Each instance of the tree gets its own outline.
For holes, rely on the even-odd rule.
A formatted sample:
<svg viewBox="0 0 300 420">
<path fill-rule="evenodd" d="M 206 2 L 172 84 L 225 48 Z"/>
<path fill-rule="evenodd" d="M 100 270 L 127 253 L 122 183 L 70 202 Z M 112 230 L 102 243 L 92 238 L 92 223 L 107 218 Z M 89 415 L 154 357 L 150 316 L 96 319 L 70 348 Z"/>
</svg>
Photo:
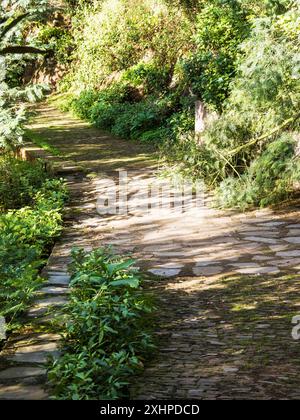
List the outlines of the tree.
<svg viewBox="0 0 300 420">
<path fill-rule="evenodd" d="M 34 0 L 20 0 L 14 1 L 3 1 L 0 7 L 0 56 L 5 56 L 11 54 L 49 54 L 49 50 L 43 50 L 30 45 L 19 44 L 16 42 L 21 40 L 16 35 L 16 33 L 19 29 L 21 24 L 30 20 L 44 17 L 50 10 L 49 6 L 45 0 L 41 0 L 38 2 Z M 22 43 L 24 41 L 20 36 Z"/>
<path fill-rule="evenodd" d="M 13 62 L 14 55 L 39 54 L 48 54 L 50 50 L 38 48 L 27 42 L 22 30 L 26 24 L 33 20 L 39 20 L 45 18 L 50 10 L 48 1 L 44 0 L 3 0 L 0 6 L 0 148 L 3 150 L 9 150 L 17 147 L 22 143 L 24 131 L 22 127 L 25 121 L 25 110 L 22 101 L 42 96 L 42 90 L 36 86 L 30 86 L 26 88 L 11 88 L 7 82 L 7 73 Z"/>
</svg>

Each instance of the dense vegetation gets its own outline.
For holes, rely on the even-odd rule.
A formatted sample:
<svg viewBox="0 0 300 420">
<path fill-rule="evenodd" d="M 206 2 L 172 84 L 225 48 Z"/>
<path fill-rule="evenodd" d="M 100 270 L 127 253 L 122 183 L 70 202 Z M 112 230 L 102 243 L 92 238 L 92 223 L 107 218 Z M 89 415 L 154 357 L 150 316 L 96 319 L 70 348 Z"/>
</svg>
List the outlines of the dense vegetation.
<svg viewBox="0 0 300 420">
<path fill-rule="evenodd" d="M 51 179 L 44 172 L 43 165 L 39 163 L 33 164 L 20 161 L 10 157 L 1 157 L 0 162 L 0 209 L 5 210 L 0 216 L 0 315 L 7 319 L 9 331 L 18 326 L 18 316 L 24 312 L 41 283 L 39 272 L 45 261 L 54 242 L 61 230 L 62 220 L 62 210 L 66 195 L 66 190 L 61 180 Z"/>
<path fill-rule="evenodd" d="M 38 48 L 34 43 L 31 36 L 30 27 L 35 21 L 44 19 L 48 14 L 49 9 L 47 0 L 38 1 L 34 0 L 23 0 L 9 1 L 1 2 L 0 9 L 0 149 L 13 149 L 21 145 L 24 133 L 23 126 L 26 120 L 26 113 L 25 102 L 35 102 L 43 97 L 43 93 L 47 90 L 47 86 L 43 85 L 30 84 L 24 85 L 22 82 L 22 76 L 27 62 L 33 59 L 33 56 L 40 55 L 44 55 L 48 53 L 47 49 Z"/>
<path fill-rule="evenodd" d="M 45 171 L 44 164 L 40 162 L 24 162 L 15 158 L 16 151 L 22 143 L 24 134 L 24 124 L 27 118 L 26 104 L 41 99 L 47 86 L 24 83 L 22 78 L 26 65 L 38 55 L 45 56 L 49 53 L 48 46 L 38 46 L 33 35 L 37 23 L 43 24 L 48 18 L 51 8 L 47 0 L 6 0 L 0 4 L 0 315 L 6 317 L 9 332 L 19 327 L 20 316 L 26 310 L 41 282 L 39 273 L 49 254 L 54 241 L 61 231 L 63 206 L 66 196 L 66 191 L 62 181 L 51 177 Z"/>
<path fill-rule="evenodd" d="M 238 207 L 242 209 L 275 204 L 291 197 L 300 178 L 299 152 L 300 96 L 300 3 L 295 0 L 71 0 L 59 1 L 35 0 L 4 0 L 0 6 L 0 313 L 5 316 L 11 330 L 17 327 L 19 315 L 26 309 L 40 284 L 39 271 L 61 229 L 63 208 L 66 192 L 62 181 L 50 178 L 45 172 L 42 164 L 22 162 L 13 157 L 24 138 L 24 124 L 28 119 L 27 103 L 42 99 L 49 86 L 34 84 L 34 73 L 39 67 L 55 73 L 56 66 L 65 72 L 59 86 L 64 109 L 69 109 L 98 127 L 111 131 L 114 135 L 155 145 L 161 150 L 162 158 L 192 179 L 205 179 L 207 185 L 216 191 L 216 203 L 223 207 Z M 129 378 L 143 367 L 143 363 L 153 345 L 148 329 L 148 317 L 153 309 L 143 291 L 140 278 L 131 267 L 133 263 L 113 256 L 109 250 L 100 249 L 87 254 L 80 250 L 74 251 L 70 303 L 67 307 L 62 357 L 51 365 L 49 376 L 56 399 L 114 399 L 125 396 Z M 195 100 L 203 102 L 209 115 L 204 133 L 195 135 Z"/>
<path fill-rule="evenodd" d="M 109 249 L 98 249 L 86 254 L 82 249 L 74 249 L 73 254 L 73 262 L 70 268 L 72 274 L 70 302 L 65 310 L 67 321 L 62 343 L 63 349 L 63 355 L 50 366 L 49 373 L 50 382 L 53 386 L 53 391 L 56 399 L 79 400 L 110 400 L 126 396 L 126 386 L 130 377 L 142 370 L 145 358 L 153 349 L 153 344 L 149 328 L 149 315 L 153 309 L 148 297 L 143 293 L 140 276 L 131 268 L 135 261 L 129 260 L 123 260 L 113 255 Z"/>
<path fill-rule="evenodd" d="M 217 190 L 221 206 L 238 206 L 243 208 L 268 205 L 289 197 L 299 176 L 298 161 L 294 156 L 299 124 L 299 23 L 300 7 L 298 2 L 287 0 L 174 1 L 130 0 L 96 1 L 68 1 L 73 7 L 71 31 L 74 64 L 60 85 L 61 91 L 65 92 L 64 107 L 72 110 L 98 127 L 110 130 L 115 135 L 152 143 L 160 147 L 163 153 L 174 162 L 180 162 L 179 166 L 188 176 L 205 179 L 208 185 Z M 213 118 L 202 137 L 206 141 L 200 141 L 194 132 L 194 106 L 196 98 L 201 99 L 211 113 L 217 112 L 218 118 Z"/>
<path fill-rule="evenodd" d="M 52 15 L 51 2 L 30 0 L 9 1 L 1 6 L 0 39 L 1 89 L 0 98 L 0 147 L 11 148 L 18 146 L 23 137 L 24 108 L 19 104 L 26 99 L 34 100 L 41 97 L 44 87 L 22 83 L 22 75 L 32 58 L 33 53 L 44 57 L 50 56 L 67 70 L 59 88 L 64 94 L 64 108 L 72 110 L 98 127 L 109 130 L 117 136 L 151 143 L 160 148 L 164 156 L 188 176 L 194 178 L 204 178 L 208 186 L 216 190 L 219 204 L 226 207 L 238 206 L 242 208 L 268 205 L 290 197 L 299 178 L 299 164 L 294 152 L 298 140 L 299 118 L 299 2 L 290 0 L 211 0 L 180 0 L 176 1 L 160 0 L 92 0 L 65 0 L 67 7 L 61 10 L 59 15 Z M 210 114 L 214 114 L 200 140 L 194 132 L 194 113 L 196 98 L 203 102 Z"/>
</svg>

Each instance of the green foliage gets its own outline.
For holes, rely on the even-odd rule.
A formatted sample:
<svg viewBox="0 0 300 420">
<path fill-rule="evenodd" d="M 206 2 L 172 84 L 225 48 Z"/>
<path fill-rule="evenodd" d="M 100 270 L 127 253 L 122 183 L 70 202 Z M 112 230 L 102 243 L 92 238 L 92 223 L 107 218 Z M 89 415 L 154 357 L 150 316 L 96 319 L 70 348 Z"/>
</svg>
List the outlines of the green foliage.
<svg viewBox="0 0 300 420">
<path fill-rule="evenodd" d="M 190 178 L 203 178 L 212 189 L 221 185 L 219 191 L 223 204 L 239 205 L 244 199 L 246 207 L 252 205 L 265 205 L 278 200 L 285 185 L 289 193 L 293 174 L 287 169 L 287 174 L 279 175 L 268 169 L 269 181 L 258 179 L 258 166 L 267 164 L 262 156 L 266 152 L 270 161 L 278 156 L 271 147 L 283 135 L 300 129 L 299 107 L 300 103 L 299 18 L 299 2 L 287 0 L 198 0 L 158 1 L 116 0 L 112 2 L 95 1 L 91 7 L 83 6 L 75 16 L 73 22 L 77 58 L 76 67 L 67 79 L 68 87 L 73 95 L 72 107 L 76 113 L 92 122 L 95 126 L 110 130 L 115 135 L 160 145 L 163 155 L 178 162 L 180 167 Z M 217 112 L 205 133 L 198 139 L 194 133 L 194 109 L 195 95 L 199 97 L 209 109 Z M 286 168 L 294 167 L 294 160 L 285 149 L 286 158 L 281 154 L 280 161 L 285 162 Z M 265 199 L 270 188 L 270 200 Z M 243 189 L 247 197 L 238 193 Z M 228 187 L 228 200 L 224 199 Z"/>
<path fill-rule="evenodd" d="M 161 104 L 158 102 L 154 102 L 150 101 L 135 104 L 127 105 L 123 112 L 119 114 L 114 122 L 112 129 L 112 133 L 118 136 L 122 136 L 126 138 L 133 139 L 137 139 L 145 132 L 149 130 L 162 125 L 165 114 L 164 115 L 164 110 L 161 109 Z"/>
<path fill-rule="evenodd" d="M 3 1 L 0 7 L 0 148 L 10 150 L 19 147 L 22 142 L 24 132 L 23 128 L 26 118 L 26 113 L 23 103 L 28 101 L 33 102 L 42 98 L 46 90 L 46 86 L 28 86 L 24 88 L 20 87 L 21 77 L 24 62 L 23 57 L 29 55 L 26 53 L 41 53 L 32 44 L 28 44 L 26 37 L 26 32 L 23 27 L 32 20 L 40 19 L 44 16 L 49 8 L 49 3 L 45 0 L 36 1 L 34 0 Z M 18 54 L 17 59 L 15 53 L 17 49 Z"/>
<path fill-rule="evenodd" d="M 169 72 L 168 77 L 162 75 L 166 82 L 170 81 L 175 64 L 190 47 L 190 40 L 192 28 L 188 20 L 179 10 L 166 7 L 162 1 L 118 0 L 104 1 L 101 7 L 95 9 L 88 7 L 81 9 L 73 19 L 73 34 L 75 38 L 77 65 L 68 77 L 72 88 L 77 91 L 91 88 L 95 89 L 106 83 L 109 76 L 110 81 L 121 79 L 124 72 L 134 68 L 130 75 L 136 78 L 145 77 L 152 88 L 154 79 L 158 80 L 157 71 Z"/>
<path fill-rule="evenodd" d="M 186 106 L 183 110 L 173 114 L 171 118 L 168 119 L 164 138 L 160 145 L 160 149 L 162 153 L 162 157 L 170 163 L 176 162 L 178 169 L 182 174 L 188 178 L 193 179 L 199 178 L 199 174 L 202 173 L 206 164 L 205 158 L 203 154 L 203 150 L 199 153 L 200 149 L 194 134 L 194 128 L 195 124 L 194 115 L 194 109 Z"/>
<path fill-rule="evenodd" d="M 177 100 L 176 96 L 171 95 L 160 98 L 154 96 L 150 96 L 146 99 L 142 101 L 138 90 L 127 84 L 120 83 L 115 85 L 110 88 L 97 92 L 91 90 L 82 92 L 78 98 L 73 98 L 70 105 L 71 108 L 77 115 L 90 121 L 98 128 L 110 130 L 114 135 L 130 139 L 138 139 L 142 137 L 145 142 L 146 138 L 144 134 L 157 128 L 164 126 L 165 120 L 171 115 Z"/>
<path fill-rule="evenodd" d="M 277 15 L 286 13 L 289 9 L 292 3 L 292 1 L 290 0 L 264 0 L 264 4 L 266 8 L 267 13 L 271 15 Z"/>
<path fill-rule="evenodd" d="M 34 190 L 40 181 L 34 178 L 40 176 L 40 170 L 29 169 L 24 184 L 28 190 L 32 191 L 32 207 L 24 207 L 18 210 L 13 210 L 0 215 L 0 315 L 6 317 L 10 330 L 18 327 L 17 318 L 27 307 L 40 284 L 39 270 L 54 240 L 60 234 L 62 221 L 61 214 L 66 195 L 66 191 L 61 180 L 45 180 L 39 189 Z M 21 167 L 23 174 L 26 167 Z M 28 186 L 31 180 L 32 185 Z M 16 168 L 15 164 L 12 169 Z"/>
<path fill-rule="evenodd" d="M 220 111 L 230 92 L 230 84 L 236 73 L 236 63 L 238 58 L 239 46 L 249 33 L 249 24 L 246 11 L 242 8 L 236 0 L 225 2 L 221 0 L 216 0 L 211 3 L 208 3 L 197 17 L 197 30 L 195 38 L 197 48 L 195 53 L 184 64 L 186 76 L 192 86 L 193 92 L 196 95 L 207 104 Z"/>
<path fill-rule="evenodd" d="M 37 37 L 35 39 L 35 43 L 42 46 L 47 45 L 47 49 L 48 48 L 53 51 L 56 59 L 58 63 L 65 64 L 69 64 L 73 59 L 72 53 L 73 51 L 73 39 L 72 35 L 68 29 L 63 27 L 56 27 L 49 24 L 40 27 Z"/>
<path fill-rule="evenodd" d="M 205 1 L 203 0 L 165 0 L 165 2 L 171 6 L 178 8 L 182 8 L 189 18 L 194 19 L 197 14 L 201 8 L 201 7 Z"/>
<path fill-rule="evenodd" d="M 277 142 L 282 133 L 299 130 L 299 112 L 300 100 L 298 36 L 299 32 L 299 6 L 296 6 L 284 14 L 256 20 L 251 36 L 244 44 L 243 48 L 245 56 L 240 65 L 238 74 L 232 86 L 232 92 L 227 102 L 223 113 L 218 120 L 213 122 L 203 136 L 202 146 L 197 145 L 191 134 L 173 136 L 174 151 L 178 160 L 186 162 L 185 170 L 196 176 L 204 178 L 209 185 L 216 187 L 221 183 L 219 203 L 227 206 L 238 206 L 245 208 L 256 205 L 268 205 L 290 195 L 292 184 L 300 174 L 296 169 L 293 174 L 288 168 L 295 168 L 295 159 L 291 157 L 289 144 L 287 140 L 287 149 L 283 148 L 279 159 L 275 143 L 273 149 L 272 143 Z M 277 172 L 270 169 L 273 161 L 274 168 L 282 163 L 286 169 Z M 259 169 L 264 173 L 266 165 L 266 179 L 262 180 L 258 175 Z"/>
<path fill-rule="evenodd" d="M 295 181 L 299 181 L 300 169 L 299 161 L 295 157 L 295 140 L 287 135 L 285 135 L 270 144 L 260 157 L 259 157 L 252 162 L 247 172 L 239 178 L 228 178 L 222 182 L 218 190 L 218 204 L 222 207 L 238 207 L 244 210 L 256 206 L 264 207 L 276 203 L 280 202 L 290 197 L 293 191 Z"/>
<path fill-rule="evenodd" d="M 128 69 L 125 73 L 123 77 L 124 80 L 129 82 L 132 86 L 141 87 L 145 94 L 152 94 L 156 92 L 160 93 L 167 89 L 168 85 L 170 81 L 170 68 L 160 68 L 153 63 L 139 63 L 139 64 Z"/>
<path fill-rule="evenodd" d="M 21 146 L 23 142 L 24 130 L 24 125 L 26 121 L 27 115 L 25 104 L 27 102 L 33 103 L 41 100 L 44 96 L 44 95 L 48 90 L 47 86 L 41 85 L 33 85 L 22 89 L 15 88 L 11 89 L 5 81 L 5 72 L 1 72 L 1 61 L 0 64 L 0 148 L 6 150 L 14 150 Z"/>
<path fill-rule="evenodd" d="M 126 396 L 126 387 L 131 376 L 142 370 L 144 361 L 149 352 L 153 350 L 153 344 L 149 329 L 149 315 L 153 309 L 142 289 L 140 276 L 131 267 L 135 262 L 131 260 L 123 260 L 114 256 L 110 250 L 104 249 L 99 249 L 87 254 L 82 249 L 75 249 L 73 253 L 73 262 L 70 268 L 72 274 L 71 289 L 71 300 L 65 311 L 67 316 L 66 329 L 63 339 L 63 355 L 50 366 L 49 378 L 56 399 L 67 400 L 90 400 L 117 399 Z"/>
<path fill-rule="evenodd" d="M 0 6 L 0 55 L 3 55 L 5 47 L 16 46 L 22 47 L 18 54 L 26 54 L 26 49 L 29 45 L 26 44 L 22 30 L 26 24 L 31 21 L 44 19 L 52 8 L 47 0 L 9 0 L 7 1 L 3 1 Z"/>
<path fill-rule="evenodd" d="M 142 133 L 139 138 L 141 142 L 150 144 L 155 145 L 163 145 L 166 140 L 167 139 L 169 134 L 169 130 L 168 127 L 166 127 L 162 126 L 155 129 L 151 129 Z"/>
<path fill-rule="evenodd" d="M 81 118 L 89 120 L 91 117 L 91 112 L 93 105 L 97 102 L 99 95 L 98 93 L 92 90 L 88 90 L 83 92 L 82 92 L 78 98 L 72 98 L 72 99 L 69 104 L 65 104 L 68 106 Z"/>
<path fill-rule="evenodd" d="M 245 57 L 240 67 L 240 74 L 235 82 L 231 96 L 227 104 L 226 109 L 220 119 L 211 126 L 206 135 L 206 152 L 210 151 L 211 160 L 211 176 L 214 172 L 212 168 L 218 165 L 218 175 L 215 180 L 221 180 L 228 176 L 234 175 L 233 168 L 241 173 L 248 167 L 249 163 L 259 155 L 265 143 L 273 139 L 277 139 L 279 133 L 285 130 L 296 129 L 300 126 L 297 116 L 300 104 L 300 94 L 299 71 L 300 67 L 297 38 L 299 31 L 299 11 L 298 7 L 275 19 L 267 18 L 258 20 L 250 38 L 244 45 Z M 264 141 L 251 141 L 261 137 L 265 137 Z M 249 142 L 249 147 L 240 148 Z M 205 177 L 211 178 L 210 174 L 206 172 Z"/>
<path fill-rule="evenodd" d="M 25 162 L 8 156 L 0 158 L 0 211 L 20 208 L 32 204 L 36 192 L 46 180 L 46 175 L 42 163 L 33 163 Z"/>
</svg>

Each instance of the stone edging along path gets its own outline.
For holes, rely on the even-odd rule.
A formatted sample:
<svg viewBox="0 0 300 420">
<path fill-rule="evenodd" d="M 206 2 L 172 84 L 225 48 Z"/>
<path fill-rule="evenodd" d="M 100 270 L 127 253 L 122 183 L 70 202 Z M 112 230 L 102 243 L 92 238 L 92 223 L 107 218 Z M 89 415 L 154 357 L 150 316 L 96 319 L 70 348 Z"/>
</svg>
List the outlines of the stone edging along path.
<svg viewBox="0 0 300 420">
<path fill-rule="evenodd" d="M 153 275 L 147 286 L 157 297 L 158 303 L 156 335 L 161 339 L 156 356 L 146 367 L 144 374 L 134 380 L 131 389 L 131 399 L 300 399 L 300 378 L 298 371 L 300 356 L 299 342 L 292 339 L 292 317 L 300 313 L 300 214 L 299 207 L 255 211 L 244 214 L 218 211 L 209 207 L 206 201 L 197 210 L 186 207 L 181 215 L 163 209 L 147 215 L 139 210 L 139 199 L 134 197 L 136 189 L 144 182 L 151 182 L 157 171 L 157 162 L 147 147 L 115 138 L 49 106 L 43 104 L 32 128 L 37 134 L 45 138 L 64 155 L 60 161 L 75 171 L 67 176 L 72 197 L 63 235 L 55 247 L 44 273 L 49 282 L 44 287 L 44 295 L 28 313 L 38 325 L 52 320 L 67 296 L 67 267 L 71 248 L 76 245 L 88 249 L 112 245 L 118 254 L 131 256 L 136 259 L 141 270 Z M 0 398 L 48 398 L 43 386 L 45 380 L 42 362 L 47 354 L 57 352 L 57 336 L 46 336 L 41 328 L 38 336 L 12 338 L 3 355 L 13 365 L 0 372 Z M 131 211 L 125 215 L 99 215 L 96 210 L 96 198 L 105 196 L 111 187 L 105 180 L 118 180 L 118 170 L 126 170 L 131 181 L 127 195 L 133 197 Z M 56 308 L 47 314 L 49 305 Z M 25 367 L 22 380 L 18 377 Z"/>
</svg>

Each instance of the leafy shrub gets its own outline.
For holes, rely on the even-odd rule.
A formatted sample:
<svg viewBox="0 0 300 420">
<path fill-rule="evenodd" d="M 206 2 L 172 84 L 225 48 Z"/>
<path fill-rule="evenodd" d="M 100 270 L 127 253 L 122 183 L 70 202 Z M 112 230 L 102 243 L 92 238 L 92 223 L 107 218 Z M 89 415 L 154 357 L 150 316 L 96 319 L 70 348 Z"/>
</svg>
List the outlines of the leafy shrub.
<svg viewBox="0 0 300 420">
<path fill-rule="evenodd" d="M 109 75 L 120 76 L 130 68 L 137 66 L 141 63 L 150 62 L 150 67 L 154 63 L 158 69 L 170 69 L 169 76 L 172 80 L 172 73 L 175 63 L 190 49 L 192 28 L 189 21 L 181 11 L 172 7 L 167 7 L 163 1 L 149 0 L 118 0 L 110 1 L 106 0 L 97 7 L 87 7 L 80 9 L 73 19 L 73 33 L 75 40 L 77 65 L 70 74 L 71 86 L 76 90 L 92 88 L 99 89 Z M 152 73 L 149 77 L 149 82 L 157 76 Z"/>
<path fill-rule="evenodd" d="M 299 110 L 300 100 L 299 55 L 296 41 L 299 28 L 299 5 L 287 13 L 276 18 L 266 18 L 257 20 L 251 36 L 244 46 L 245 58 L 240 67 L 239 77 L 235 81 L 232 93 L 221 118 L 210 127 L 206 134 L 206 153 L 210 151 L 210 160 L 212 166 L 219 165 L 218 177 L 214 176 L 216 181 L 223 180 L 226 176 L 236 175 L 236 171 L 242 173 L 256 157 L 260 155 L 268 141 L 276 139 L 280 133 L 299 127 Z M 208 172 L 207 177 L 211 178 Z"/>
<path fill-rule="evenodd" d="M 158 128 L 143 132 L 139 138 L 141 142 L 156 145 L 161 145 L 165 142 L 169 135 L 169 131 L 168 127 L 160 127 Z"/>
<path fill-rule="evenodd" d="M 148 101 L 135 104 L 127 105 L 123 112 L 118 115 L 112 128 L 112 133 L 116 135 L 131 139 L 138 139 L 144 132 L 159 126 L 162 124 L 164 114 L 158 103 L 152 103 L 151 101 Z"/>
<path fill-rule="evenodd" d="M 245 56 L 239 68 L 239 74 L 232 86 L 232 92 L 219 119 L 213 122 L 203 136 L 202 146 L 195 144 L 189 136 L 171 137 L 178 160 L 187 161 L 186 170 L 206 180 L 207 184 L 215 187 L 221 184 L 219 191 L 219 203 L 228 207 L 232 206 L 247 207 L 255 205 L 266 206 L 290 194 L 293 182 L 298 171 L 291 172 L 290 168 L 295 167 L 295 160 L 290 157 L 291 145 L 287 139 L 287 148 L 279 148 L 277 141 L 285 133 L 299 130 L 299 91 L 299 56 L 297 46 L 299 30 L 299 5 L 295 4 L 287 13 L 271 18 L 256 19 L 251 36 L 244 44 L 243 48 Z M 277 172 L 270 169 L 282 164 L 285 169 Z M 283 150 L 279 158 L 276 150 Z M 264 172 L 268 178 L 263 179 Z"/>
<path fill-rule="evenodd" d="M 300 167 L 299 163 L 295 157 L 295 140 L 288 135 L 284 135 L 278 140 L 272 142 L 262 154 L 262 155 L 253 161 L 247 172 L 239 178 L 228 178 L 222 182 L 218 190 L 218 204 L 223 207 L 238 207 L 244 210 L 250 207 L 259 206 L 264 207 L 268 205 L 280 202 L 290 196 L 293 191 L 294 181 L 299 181 L 299 171 Z"/>
<path fill-rule="evenodd" d="M 190 59 L 185 61 L 184 68 L 186 73 L 186 77 L 191 85 L 194 93 L 207 104 L 212 106 L 218 110 L 222 110 L 225 99 L 229 96 L 230 90 L 230 84 L 236 73 L 236 69 L 239 47 L 240 43 L 249 35 L 249 24 L 247 20 L 247 14 L 237 0 L 231 0 L 227 2 L 220 0 L 216 0 L 206 4 L 197 19 L 197 30 L 195 38 L 197 49 Z"/>
<path fill-rule="evenodd" d="M 111 130 L 119 116 L 125 111 L 127 105 L 123 104 L 114 104 L 102 102 L 97 102 L 93 107 L 91 113 L 91 122 L 97 127 L 102 129 Z"/>
<path fill-rule="evenodd" d="M 56 399 L 78 400 L 101 399 L 117 399 L 125 396 L 124 391 L 130 377 L 140 371 L 143 367 L 143 363 L 148 352 L 154 350 L 147 319 L 153 309 L 141 288 L 141 280 L 135 271 L 129 268 L 135 263 L 131 260 L 125 261 L 112 255 L 111 251 L 106 249 L 99 249 L 87 254 L 82 250 L 76 248 L 73 252 L 73 262 L 70 268 L 72 274 L 71 287 L 71 300 L 65 311 L 67 316 L 66 330 L 63 337 L 63 355 L 50 366 L 49 377 Z"/>
<path fill-rule="evenodd" d="M 41 45 L 42 46 L 47 45 L 49 49 L 53 50 L 55 55 L 56 60 L 60 63 L 65 64 L 72 62 L 72 52 L 74 48 L 72 35 L 68 29 L 61 27 L 56 27 L 48 24 L 39 28 L 39 31 L 36 40 L 37 45 Z"/>
<path fill-rule="evenodd" d="M 114 135 L 130 139 L 137 139 L 143 136 L 147 132 L 151 131 L 164 125 L 167 118 L 171 115 L 173 110 L 176 105 L 177 97 L 171 95 L 160 98 L 152 95 L 142 101 L 135 88 L 129 85 L 121 83 L 113 85 L 109 88 L 97 92 L 93 91 L 84 91 L 78 98 L 74 97 L 71 103 L 71 107 L 77 115 L 90 121 L 98 128 L 110 130 Z"/>
<path fill-rule="evenodd" d="M 34 205 L 0 215 L 0 312 L 1 316 L 5 316 L 9 324 L 9 328 L 12 329 L 16 327 L 16 317 L 25 310 L 28 304 L 32 299 L 41 281 L 38 276 L 39 270 L 54 240 L 59 234 L 61 230 L 62 219 L 61 215 L 66 193 L 62 181 L 58 180 L 46 180 L 33 197 Z"/>
<path fill-rule="evenodd" d="M 28 205 L 32 204 L 35 193 L 42 185 L 46 179 L 46 175 L 42 163 L 31 163 L 16 159 L 9 156 L 0 158 L 0 210 L 16 209 Z"/>
<path fill-rule="evenodd" d="M 22 75 L 28 56 L 28 49 L 35 54 L 36 51 L 32 43 L 35 34 L 29 34 L 28 28 L 33 20 L 39 20 L 45 14 L 49 7 L 48 1 L 44 0 L 35 1 L 17 0 L 15 1 L 2 1 L 0 5 L 0 53 L 1 57 L 0 64 L 0 148 L 9 150 L 18 148 L 22 143 L 24 131 L 23 127 L 26 120 L 26 113 L 25 102 L 33 102 L 42 98 L 45 91 L 45 86 L 39 88 L 37 85 L 28 86 L 24 86 Z M 18 48 L 18 54 L 16 54 L 16 48 Z"/>
<path fill-rule="evenodd" d="M 80 97 L 74 97 L 70 102 L 70 106 L 73 111 L 81 118 L 89 120 L 91 117 L 91 111 L 92 107 L 96 102 L 98 98 L 98 93 L 92 90 L 88 90 L 83 92 L 78 96 Z"/>
<path fill-rule="evenodd" d="M 156 63 L 140 63 L 137 65 L 132 67 L 125 72 L 122 78 L 127 81 L 132 85 L 138 87 L 142 87 L 145 94 L 151 94 L 157 92 L 163 92 L 167 88 L 170 81 L 170 68 L 161 68 L 154 64 Z"/>
<path fill-rule="evenodd" d="M 81 92 L 79 96 L 74 96 L 66 107 L 71 109 L 80 117 L 90 121 L 98 127 L 101 128 L 106 128 L 110 129 L 116 117 L 119 109 L 122 109 L 122 104 L 129 103 L 133 103 L 140 99 L 139 95 L 136 89 L 126 83 L 116 83 L 108 88 L 99 91 L 93 90 L 85 90 Z"/>
</svg>

